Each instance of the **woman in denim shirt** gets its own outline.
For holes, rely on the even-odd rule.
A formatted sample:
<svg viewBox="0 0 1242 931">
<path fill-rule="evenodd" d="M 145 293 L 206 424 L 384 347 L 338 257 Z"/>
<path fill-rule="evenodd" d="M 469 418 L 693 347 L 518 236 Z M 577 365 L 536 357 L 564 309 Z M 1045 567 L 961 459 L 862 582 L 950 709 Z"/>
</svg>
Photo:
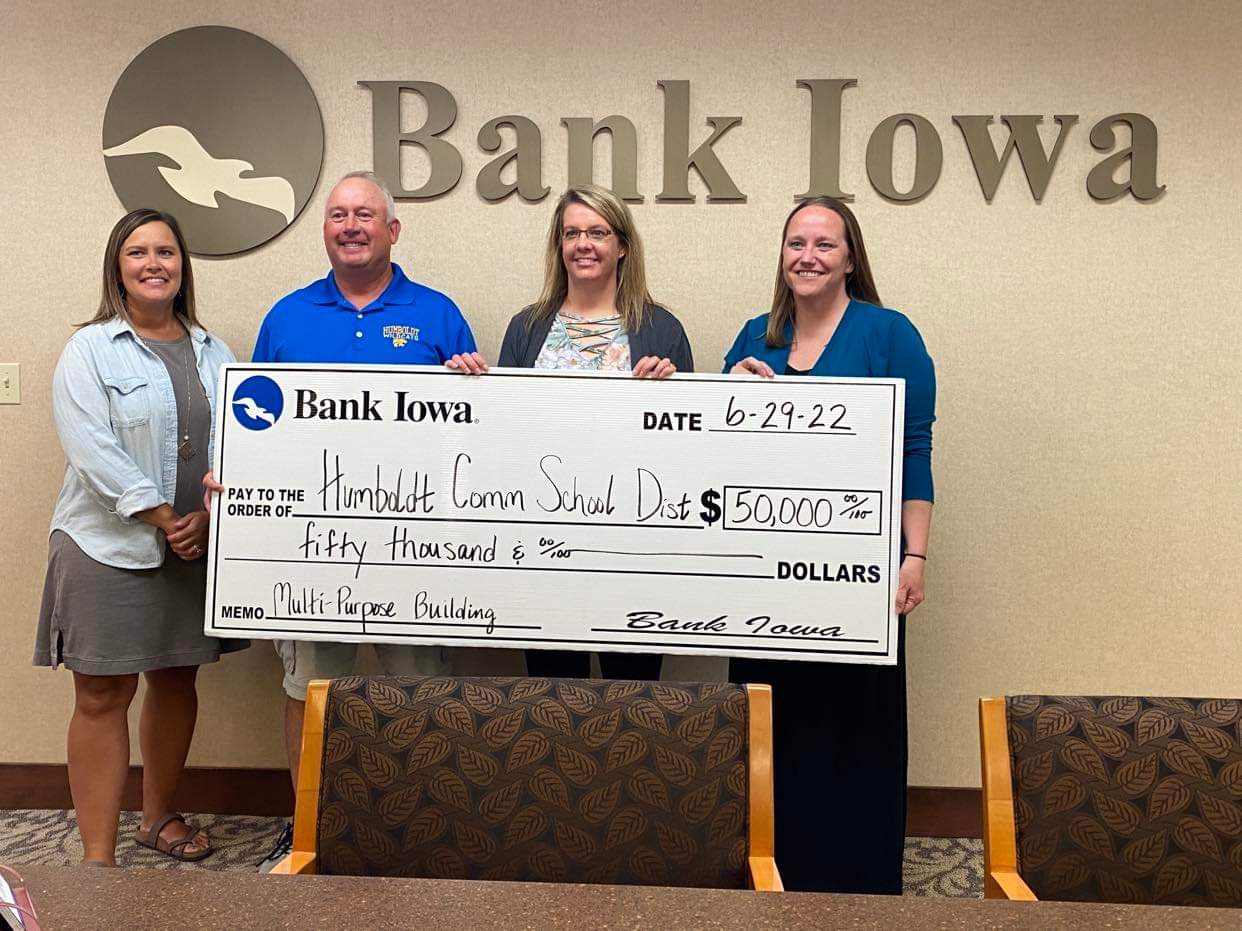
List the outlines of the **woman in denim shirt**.
<svg viewBox="0 0 1242 931">
<path fill-rule="evenodd" d="M 142 820 L 135 840 L 180 860 L 200 860 L 212 851 L 207 836 L 169 810 L 194 731 L 197 707 L 195 682 L 198 666 L 248 644 L 207 638 L 202 634 L 208 514 L 201 509 L 202 479 L 210 464 L 217 375 L 221 364 L 235 360 L 228 347 L 197 324 L 191 263 L 175 218 L 153 210 L 136 210 L 123 217 L 112 230 L 104 257 L 102 294 L 98 313 L 69 339 L 57 366 L 53 384 L 53 413 L 68 467 L 51 522 L 50 554 L 33 663 L 73 670 L 76 703 L 67 734 L 69 779 L 84 848 L 84 862 L 114 866 L 121 795 L 129 760 L 128 710 L 143 672 L 147 686 L 138 735 L 144 763 Z"/>
</svg>

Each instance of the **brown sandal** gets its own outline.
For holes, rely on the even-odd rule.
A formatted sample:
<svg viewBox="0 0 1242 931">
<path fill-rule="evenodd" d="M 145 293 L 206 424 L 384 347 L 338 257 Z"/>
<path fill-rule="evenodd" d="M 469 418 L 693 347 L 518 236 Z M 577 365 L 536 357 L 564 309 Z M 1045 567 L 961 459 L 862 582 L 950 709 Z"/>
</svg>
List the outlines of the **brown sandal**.
<svg viewBox="0 0 1242 931">
<path fill-rule="evenodd" d="M 210 845 L 197 853 L 186 853 L 185 849 L 194 844 L 194 838 L 200 833 L 200 829 L 186 821 L 182 816 L 176 813 L 170 813 L 162 818 L 147 831 L 138 830 L 134 833 L 136 843 L 162 853 L 176 860 L 187 862 L 201 861 L 215 851 Z M 186 833 L 178 840 L 170 842 L 159 835 L 162 829 L 173 821 L 181 821 L 186 827 Z"/>
</svg>

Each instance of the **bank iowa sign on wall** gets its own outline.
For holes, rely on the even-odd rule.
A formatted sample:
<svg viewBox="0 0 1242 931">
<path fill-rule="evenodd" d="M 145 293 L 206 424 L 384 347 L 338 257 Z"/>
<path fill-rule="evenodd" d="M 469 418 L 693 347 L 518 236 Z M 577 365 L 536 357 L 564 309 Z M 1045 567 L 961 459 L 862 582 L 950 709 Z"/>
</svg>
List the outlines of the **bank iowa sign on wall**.
<svg viewBox="0 0 1242 931">
<path fill-rule="evenodd" d="M 359 81 L 372 91 L 374 168 L 391 186 L 395 196 L 413 199 L 437 198 L 453 189 L 461 179 L 463 163 L 460 150 L 450 135 L 457 117 L 456 99 L 446 87 L 426 81 Z M 656 202 L 695 202 L 688 186 L 690 171 L 696 171 L 708 190 L 708 202 L 737 202 L 746 200 L 713 147 L 717 141 L 743 123 L 743 116 L 707 117 L 708 131 L 696 140 L 690 121 L 690 81 L 656 80 L 664 96 L 662 167 L 663 185 Z M 1041 200 L 1078 114 L 1055 115 L 1056 139 L 1046 148 L 1037 129 L 1045 118 L 1038 115 L 1002 115 L 999 120 L 1009 133 L 1003 143 L 995 141 L 989 127 L 995 120 L 989 115 L 952 115 L 985 198 L 990 202 L 1014 153 L 1036 201 Z M 881 196 L 896 202 L 915 202 L 928 195 L 938 181 L 945 156 L 941 134 L 930 120 L 916 113 L 899 113 L 882 120 L 871 132 L 865 155 L 868 181 Z M 1090 144 L 1103 155 L 1085 179 L 1087 191 L 1095 200 L 1110 201 L 1128 194 L 1144 201 L 1156 198 L 1164 189 L 1156 181 L 1157 129 L 1143 114 L 1120 112 L 1100 118 L 1089 131 Z M 509 130 L 511 146 L 488 162 L 477 175 L 476 188 L 481 197 L 492 202 L 515 195 L 537 202 L 550 192 L 542 182 L 542 131 L 526 116 L 510 114 L 494 117 L 478 129 L 477 144 L 484 152 L 497 152 L 505 146 L 500 129 Z M 568 184 L 591 182 L 594 138 L 607 132 L 612 144 L 612 189 L 628 201 L 644 200 L 637 188 L 637 131 L 631 119 L 616 114 L 597 120 L 591 117 L 562 117 L 568 140 Z M 810 186 L 798 196 L 828 195 L 851 200 L 853 195 L 839 189 L 843 91 L 858 84 L 857 79 L 797 79 L 796 86 L 809 92 L 811 104 Z M 895 135 L 905 126 L 914 132 L 915 178 L 907 190 L 899 190 L 892 175 Z M 400 186 L 401 147 L 419 146 L 431 161 L 431 175 L 421 187 L 411 190 Z M 427 117 L 421 126 L 404 130 L 398 125 L 401 92 L 417 93 L 426 103 Z M 1117 128 L 1128 130 L 1128 143 L 1120 144 Z"/>
<path fill-rule="evenodd" d="M 156 207 L 178 215 L 194 253 L 230 254 L 256 247 L 286 229 L 312 196 L 323 158 L 323 125 L 315 95 L 299 69 L 274 46 L 252 34 L 227 27 L 203 26 L 171 33 L 144 49 L 120 76 L 109 101 L 103 126 L 103 151 L 112 185 L 127 208 Z M 626 200 L 640 203 L 646 196 L 638 187 L 638 129 L 622 114 L 564 116 L 559 127 L 542 127 L 519 112 L 497 115 L 477 127 L 458 126 L 458 102 L 451 88 L 427 80 L 360 80 L 371 94 L 373 168 L 399 199 L 422 200 L 446 196 L 462 183 L 465 151 L 475 147 L 490 157 L 473 178 L 477 195 L 490 203 L 514 197 L 536 204 L 551 193 L 542 168 L 545 136 L 567 145 L 566 185 L 592 182 L 595 146 L 609 146 L 609 185 Z M 865 157 L 866 178 L 879 195 L 895 203 L 917 203 L 934 189 L 946 158 L 963 158 L 972 164 L 983 199 L 991 202 L 1006 172 L 1023 175 L 1035 202 L 1042 200 L 1066 145 L 1089 144 L 1099 156 L 1082 181 L 1089 196 L 1100 203 L 1127 197 L 1150 202 L 1165 191 L 1158 181 L 1157 126 L 1141 113 L 1022 115 L 957 114 L 936 121 L 914 112 L 892 114 L 870 129 Z M 709 203 L 735 203 L 747 200 L 715 146 L 727 134 L 745 134 L 744 115 L 709 116 L 703 125 L 691 125 L 691 82 L 651 77 L 652 92 L 662 94 L 663 121 L 659 150 L 662 185 L 653 197 L 657 203 L 695 203 L 689 179 L 697 173 Z M 855 193 L 841 189 L 841 136 L 851 96 L 864 92 L 856 78 L 790 77 L 789 120 L 809 120 L 810 136 L 806 176 L 788 181 L 791 196 L 832 195 L 849 201 Z M 431 168 L 423 185 L 409 190 L 401 184 L 403 154 L 419 149 Z M 894 150 L 902 133 L 913 143 L 913 178 L 900 187 L 894 176 Z M 401 125 L 402 95 L 420 96 L 427 114 L 419 126 Z M 1089 130 L 1074 128 L 1089 118 Z M 650 139 L 643 151 L 657 151 Z"/>
</svg>

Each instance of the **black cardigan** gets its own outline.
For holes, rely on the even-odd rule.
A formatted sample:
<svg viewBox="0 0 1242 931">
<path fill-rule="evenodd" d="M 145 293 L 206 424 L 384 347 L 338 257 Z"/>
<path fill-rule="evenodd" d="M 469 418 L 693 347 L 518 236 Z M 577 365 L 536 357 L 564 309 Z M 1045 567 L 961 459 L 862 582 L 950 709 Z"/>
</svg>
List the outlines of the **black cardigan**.
<svg viewBox="0 0 1242 931">
<path fill-rule="evenodd" d="M 642 326 L 635 332 L 629 334 L 630 355 L 632 363 L 646 356 L 656 356 L 669 359 L 679 372 L 693 372 L 693 356 L 684 328 L 674 315 L 660 305 L 649 305 Z M 511 319 L 504 336 L 497 365 L 525 368 L 533 367 L 552 325 L 552 315 L 528 325 L 532 310 L 528 307 L 517 314 Z"/>
</svg>

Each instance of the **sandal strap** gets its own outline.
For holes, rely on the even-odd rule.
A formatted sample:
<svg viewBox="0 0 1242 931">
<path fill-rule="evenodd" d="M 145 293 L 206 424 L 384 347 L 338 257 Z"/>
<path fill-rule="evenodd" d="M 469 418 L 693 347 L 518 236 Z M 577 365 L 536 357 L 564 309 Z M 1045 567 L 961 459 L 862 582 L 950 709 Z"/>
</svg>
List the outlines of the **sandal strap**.
<svg viewBox="0 0 1242 931">
<path fill-rule="evenodd" d="M 137 832 L 151 845 L 158 844 L 162 830 L 171 822 L 179 820 L 185 823 L 184 818 L 179 813 L 173 812 L 162 817 L 146 832 L 141 831 Z"/>
<path fill-rule="evenodd" d="M 167 850 L 170 854 L 183 848 L 194 844 L 195 839 L 199 832 L 197 828 L 190 826 L 189 832 L 179 840 L 174 842 L 167 842 Z"/>
</svg>

